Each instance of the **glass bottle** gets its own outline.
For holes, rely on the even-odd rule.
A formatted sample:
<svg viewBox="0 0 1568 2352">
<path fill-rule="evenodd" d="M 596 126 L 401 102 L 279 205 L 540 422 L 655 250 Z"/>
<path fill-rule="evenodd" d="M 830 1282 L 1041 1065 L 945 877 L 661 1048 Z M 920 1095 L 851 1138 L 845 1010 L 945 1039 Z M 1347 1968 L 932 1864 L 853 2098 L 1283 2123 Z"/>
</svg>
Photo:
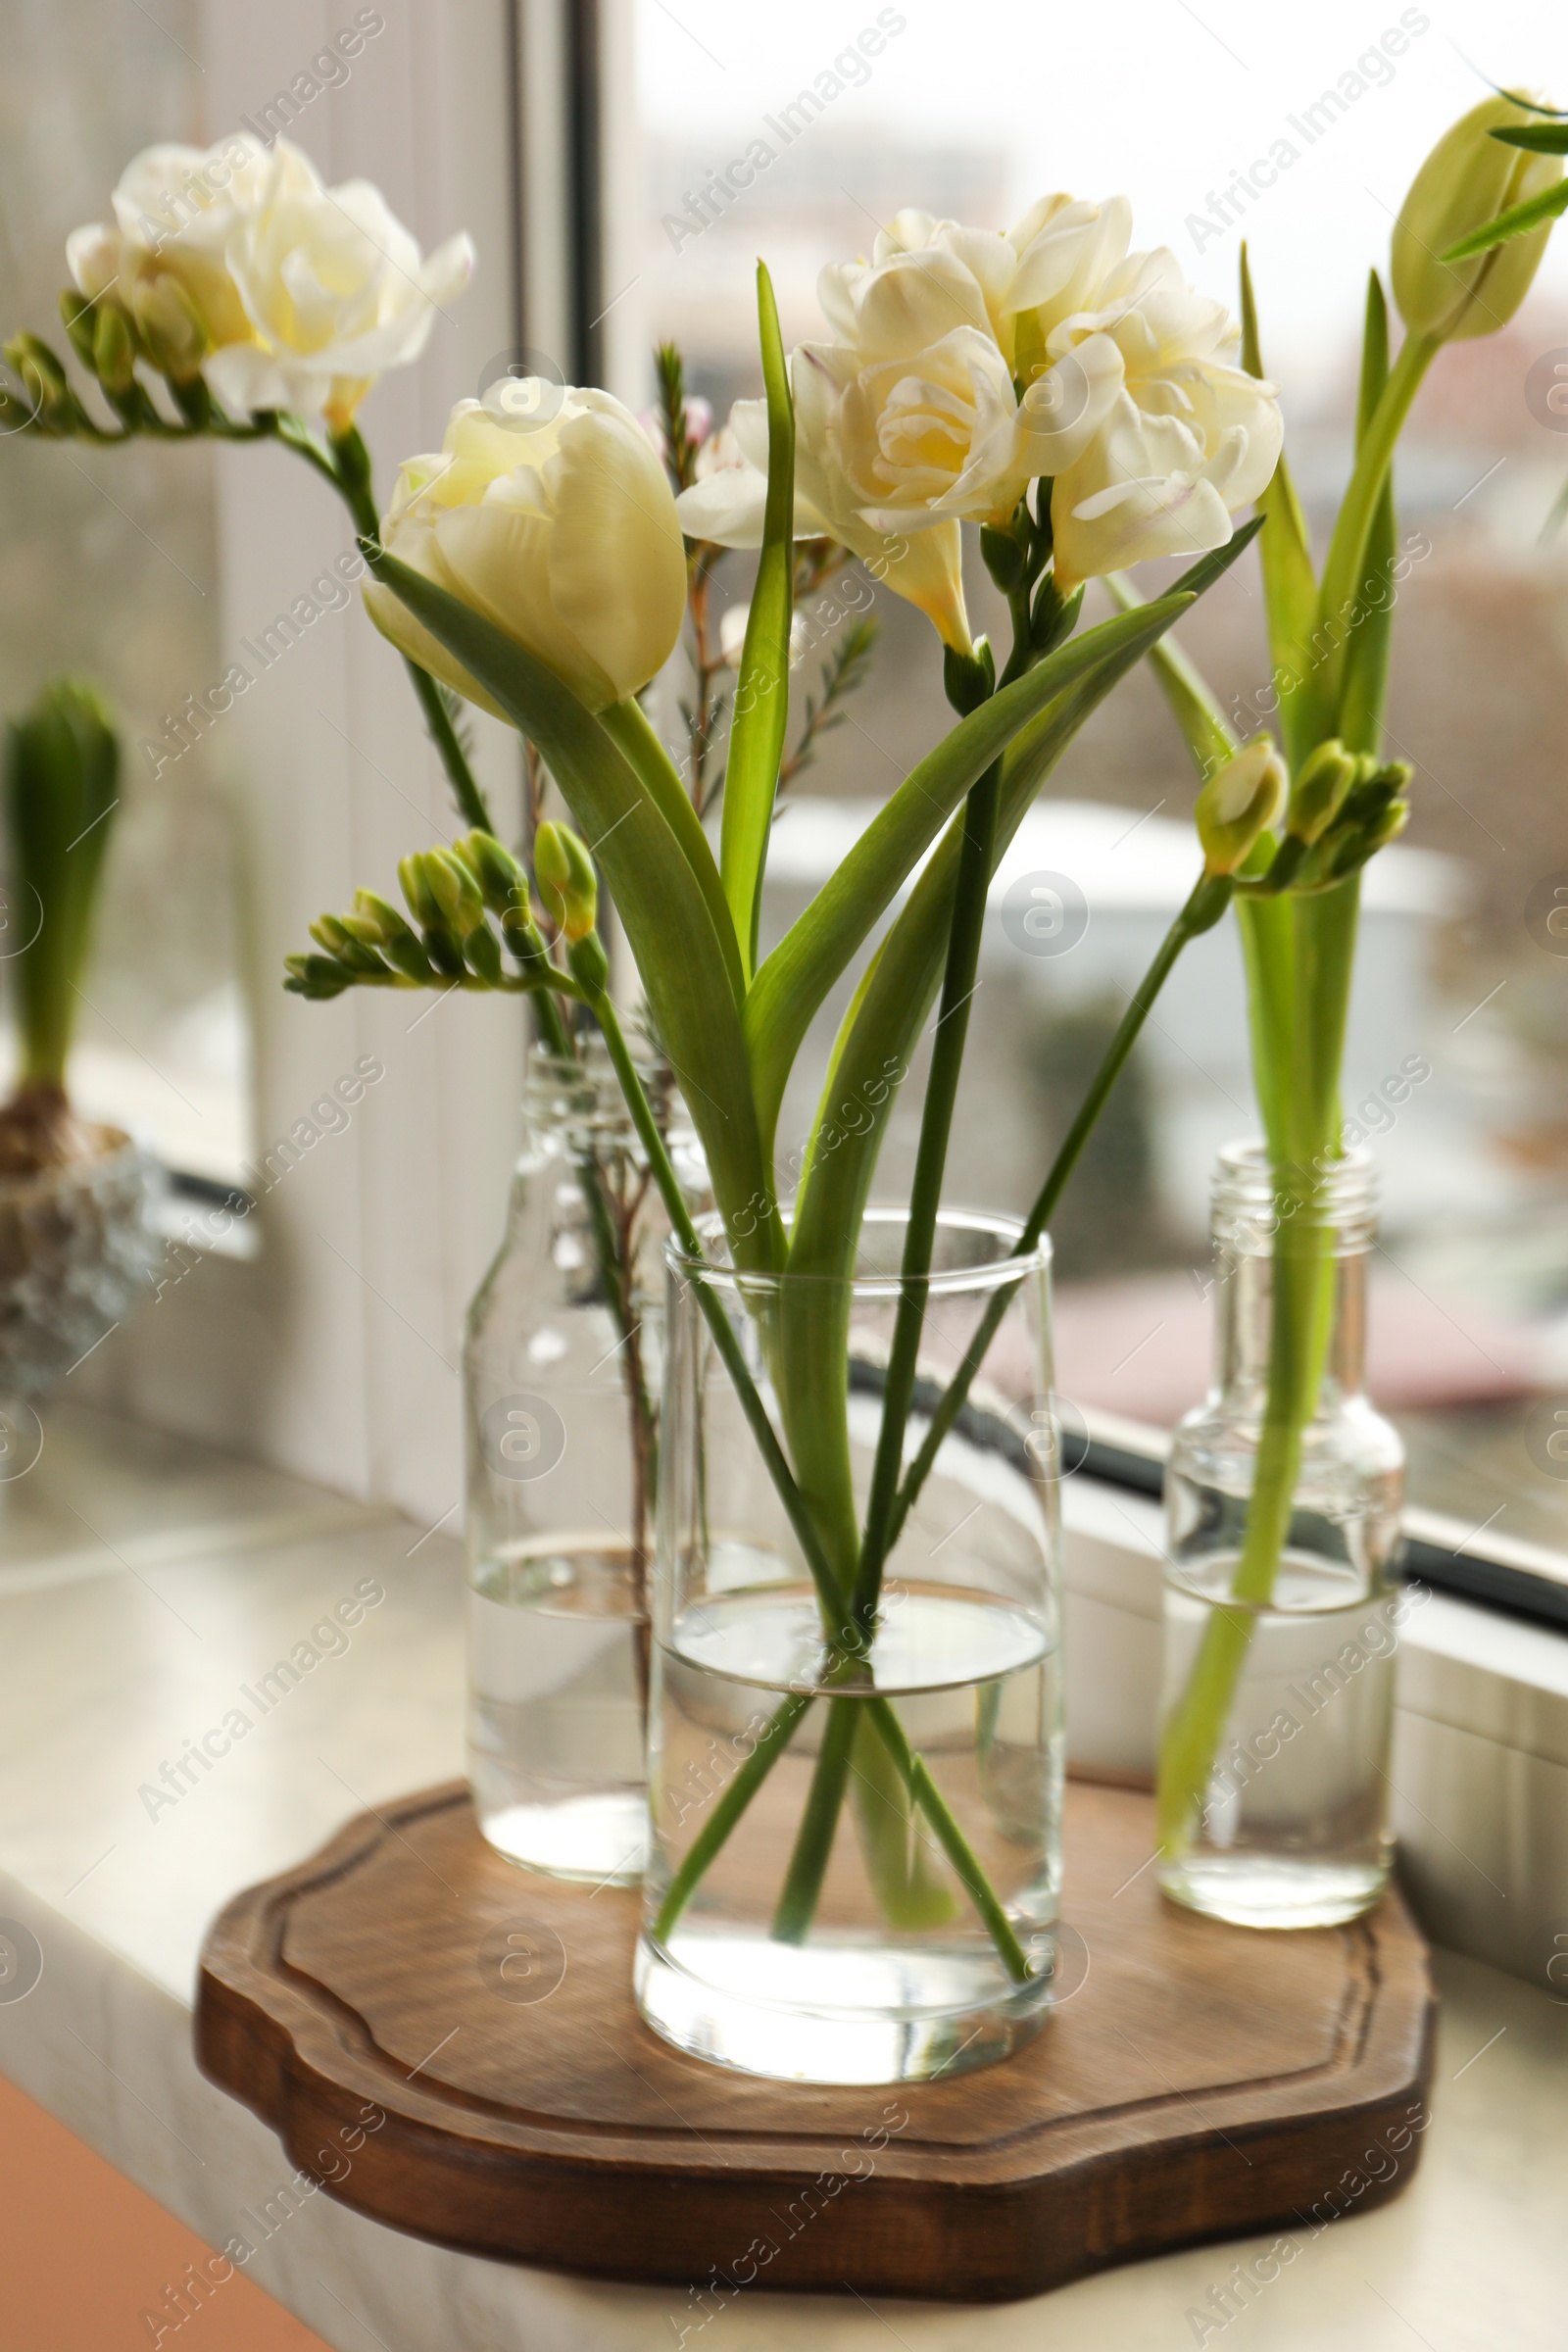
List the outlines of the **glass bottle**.
<svg viewBox="0 0 1568 2352">
<path fill-rule="evenodd" d="M 1376 1230 L 1372 1155 L 1362 1148 L 1313 1173 L 1277 1172 L 1260 1143 L 1222 1151 L 1213 1182 L 1215 1373 L 1208 1398 L 1177 1427 L 1165 1476 L 1168 1544 L 1164 1597 L 1164 1682 L 1159 1766 L 1160 1884 L 1176 1901 L 1234 1923 L 1267 1928 L 1326 1926 L 1354 1918 L 1378 1900 L 1391 1867 L 1387 1773 L 1397 1630 L 1407 1607 L 1397 1582 L 1404 1455 L 1398 1435 L 1363 1394 L 1367 1262 Z"/>
<path fill-rule="evenodd" d="M 635 1980 L 644 2020 L 681 2050 L 757 2075 L 817 2082 L 877 2083 L 957 2073 L 1002 2058 L 1040 2031 L 1054 1992 L 1063 1765 L 1056 1491 L 1049 1396 L 1049 1243 L 1016 1256 L 1019 1228 L 1006 1219 L 944 1213 L 923 1296 L 920 1361 L 904 1458 L 925 1439 L 934 1404 L 974 1342 L 982 1353 L 970 1394 L 889 1548 L 870 1639 L 859 1648 L 809 1567 L 698 1295 L 705 1286 L 728 1318 L 780 1444 L 843 1570 L 853 1571 L 871 1480 L 906 1222 L 904 1210 L 869 1210 L 855 1275 L 731 1273 L 711 1219 L 710 1262 L 695 1263 L 669 1243 L 667 1423 L 660 1505 L 649 1771 L 653 1838 Z"/>
<path fill-rule="evenodd" d="M 504 1241 L 468 1310 L 465 1349 L 469 1779 L 480 1828 L 492 1844 L 519 1865 L 597 1884 L 637 1880 L 646 1854 L 647 1581 L 658 1480 L 663 1246 L 668 1221 L 601 1041 L 594 1037 L 575 1062 L 533 1049 L 524 1094 L 524 1147 L 514 1176 Z M 709 1199 L 705 1167 L 664 1065 L 649 1060 L 640 1069 L 693 1210 Z"/>
</svg>

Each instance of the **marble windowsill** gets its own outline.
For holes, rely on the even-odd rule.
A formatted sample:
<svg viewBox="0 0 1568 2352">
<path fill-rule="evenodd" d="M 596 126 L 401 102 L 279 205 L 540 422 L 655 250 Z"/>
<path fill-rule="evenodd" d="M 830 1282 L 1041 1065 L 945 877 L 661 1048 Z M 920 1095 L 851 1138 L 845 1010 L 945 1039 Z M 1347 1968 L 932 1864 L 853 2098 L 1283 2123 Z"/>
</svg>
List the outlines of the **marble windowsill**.
<svg viewBox="0 0 1568 2352">
<path fill-rule="evenodd" d="M 0 1914 L 28 1926 L 44 1951 L 44 1976 L 24 1999 L 0 2003 L 0 2070 L 216 2246 L 271 2199 L 292 2171 L 267 2129 L 197 2076 L 190 2048 L 190 1989 L 204 1927 L 229 1893 L 301 1858 L 361 1807 L 459 1771 L 462 1644 L 458 1549 L 445 1525 L 430 1531 L 125 1425 L 61 1410 L 36 1470 L 0 1492 Z M 1268 2352 L 1321 2345 L 1336 2333 L 1368 2352 L 1425 2342 L 1439 2352 L 1557 2346 L 1568 2259 L 1568 2007 L 1474 1959 L 1439 1954 L 1445 2008 L 1432 2130 L 1422 2170 L 1407 2193 L 1379 2212 L 1337 2222 L 1222 2332 Z M 685 2301 L 670 2290 L 614 2288 L 458 2256 L 385 2230 L 315 2195 L 279 2226 L 249 2267 L 255 2279 L 342 2352 L 525 2344 L 530 2352 L 623 2351 L 676 2343 Z M 961 2347 L 1173 2347 L 1200 2340 L 1196 2311 L 1259 2245 L 1198 2248 L 1088 2279 L 1038 2302 L 974 2311 L 746 2295 L 723 2313 L 723 2342 L 737 2352 L 799 2345 Z M 1519 1690 L 1524 1669 L 1509 1627 L 1467 1610 L 1429 1622 L 1407 1662 L 1406 1715 L 1473 1752 L 1400 1751 L 1401 1801 L 1445 1819 L 1445 1782 L 1487 1744 L 1563 1772 L 1561 1656 L 1542 1656 L 1531 1721 L 1486 1693 L 1487 1657 Z M 381 1590 L 351 1636 L 172 1803 L 150 1809 L 140 1793 L 356 1586 Z M 1117 1560 L 1107 1518 L 1096 1558 L 1089 1494 L 1072 1508 L 1076 1598 L 1136 1624 L 1147 1615 L 1135 1543 Z M 1474 1856 L 1507 1893 L 1530 1852 L 1506 1838 Z M 1086 1742 L 1131 1737 L 1104 1708 L 1081 1721 Z M 1097 1628 L 1085 1617 L 1083 1658 L 1092 1659 Z"/>
</svg>

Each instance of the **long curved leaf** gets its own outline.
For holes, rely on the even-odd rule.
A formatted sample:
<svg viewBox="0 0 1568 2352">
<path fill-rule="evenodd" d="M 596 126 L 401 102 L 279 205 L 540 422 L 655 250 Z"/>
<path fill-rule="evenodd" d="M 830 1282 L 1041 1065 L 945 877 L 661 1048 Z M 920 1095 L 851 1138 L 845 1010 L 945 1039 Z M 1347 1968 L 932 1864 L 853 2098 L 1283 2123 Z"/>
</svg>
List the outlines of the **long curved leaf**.
<svg viewBox="0 0 1568 2352">
<path fill-rule="evenodd" d="M 1116 676 L 1148 650 L 1194 600 L 1191 593 L 1178 590 L 1130 613 L 1115 615 L 1060 649 L 963 719 L 901 785 L 756 975 L 743 1013 L 764 1150 L 769 1149 L 789 1073 L 814 1014 L 845 968 L 975 781 L 1038 714 L 1078 680 L 1115 665 Z"/>
<path fill-rule="evenodd" d="M 759 261 L 757 275 L 760 344 L 768 421 L 769 457 L 762 547 L 750 609 L 735 695 L 721 816 L 720 870 L 747 978 L 755 968 L 761 884 L 787 725 L 790 641 L 793 604 L 795 425 L 786 360 L 770 279 L 765 265 Z"/>
<path fill-rule="evenodd" d="M 1315 744 L 1314 720 L 1304 689 L 1312 664 L 1311 643 L 1317 618 L 1318 591 L 1306 522 L 1282 450 L 1272 478 L 1255 503 L 1268 524 L 1260 551 L 1269 643 L 1283 737 L 1294 766 Z M 1255 305 L 1246 242 L 1241 251 L 1242 360 L 1245 369 L 1255 378 L 1264 378 Z"/>
<path fill-rule="evenodd" d="M 735 1217 L 737 1257 L 751 1265 L 768 1261 L 775 1221 L 765 1211 L 773 1193 L 759 1139 L 743 1034 L 724 955 L 707 900 L 675 834 L 647 789 L 606 730 L 552 671 L 470 608 L 380 549 L 365 544 L 370 567 L 539 747 L 586 842 L 605 871 L 662 1039 L 707 1153 L 719 1206 Z"/>
</svg>

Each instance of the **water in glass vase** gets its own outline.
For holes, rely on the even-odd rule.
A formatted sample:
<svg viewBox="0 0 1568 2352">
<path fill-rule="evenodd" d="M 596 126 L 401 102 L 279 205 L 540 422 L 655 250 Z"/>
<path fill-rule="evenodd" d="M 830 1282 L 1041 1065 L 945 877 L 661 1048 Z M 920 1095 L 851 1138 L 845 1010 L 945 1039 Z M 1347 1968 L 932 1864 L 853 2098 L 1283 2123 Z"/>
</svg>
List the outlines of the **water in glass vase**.
<svg viewBox="0 0 1568 2352">
<path fill-rule="evenodd" d="M 469 1573 L 469 1780 L 480 1828 L 490 1843 L 514 1860 L 560 1876 L 597 1883 L 635 1881 L 643 1869 L 647 1846 L 647 1797 L 642 1731 L 646 1666 L 639 1582 L 629 1550 L 570 1539 L 515 1548 L 478 1561 Z"/>
<path fill-rule="evenodd" d="M 1374 1589 L 1352 1568 L 1304 1551 L 1285 1551 L 1268 1606 L 1246 1606 L 1231 1597 L 1240 1554 L 1215 1552 L 1165 1580 L 1165 1704 L 1167 1719 L 1202 1673 L 1235 1682 L 1200 1809 L 1179 1853 L 1162 1862 L 1161 1885 L 1173 1898 L 1234 1924 L 1266 1929 L 1337 1925 L 1362 1914 L 1382 1891 L 1391 1864 L 1387 1783 L 1379 1767 L 1388 1750 L 1394 1691 L 1392 1664 L 1402 1596 Z"/>
<path fill-rule="evenodd" d="M 1057 1648 L 1037 1614 L 966 1589 L 890 1583 L 863 1687 L 828 1696 L 819 1607 L 809 1587 L 756 1583 L 695 1599 L 674 1621 L 660 1662 L 650 1771 L 657 1808 L 648 1895 L 650 1916 L 782 1705 L 806 1710 L 748 1811 L 746 1832 L 723 1844 L 667 1933 L 648 1932 L 638 1953 L 638 1990 L 645 2018 L 674 2042 L 717 2062 L 778 2078 L 853 2083 L 923 2079 L 991 2062 L 1030 2038 L 1047 2015 L 1056 1958 L 1060 1700 Z M 912 1808 L 866 1700 L 887 1698 L 1007 1915 L 1029 1966 L 1022 1982 L 1010 1970 L 923 1815 Z M 788 1924 L 788 1889 L 824 1742 L 838 1736 L 848 1751 L 847 1790 L 808 1920 Z"/>
</svg>

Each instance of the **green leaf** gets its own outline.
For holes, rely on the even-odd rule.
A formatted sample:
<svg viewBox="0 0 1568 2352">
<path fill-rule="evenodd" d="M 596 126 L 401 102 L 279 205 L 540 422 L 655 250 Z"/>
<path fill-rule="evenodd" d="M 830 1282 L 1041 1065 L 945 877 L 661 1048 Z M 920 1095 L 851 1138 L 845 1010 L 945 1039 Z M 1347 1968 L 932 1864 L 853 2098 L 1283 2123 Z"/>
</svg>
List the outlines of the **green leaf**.
<svg viewBox="0 0 1568 2352">
<path fill-rule="evenodd" d="M 604 870 L 639 969 L 653 1014 L 705 1148 L 719 1205 L 736 1222 L 736 1259 L 752 1266 L 770 1262 L 774 1219 L 765 1212 L 773 1193 L 758 1136 L 744 1038 L 721 941 L 699 880 L 671 825 L 611 736 L 555 673 L 480 614 L 369 542 L 365 550 L 372 569 L 537 745 L 593 855 Z"/>
<path fill-rule="evenodd" d="M 1283 451 L 1271 481 L 1255 504 L 1269 524 L 1260 551 L 1270 652 L 1286 748 L 1294 766 L 1311 746 L 1297 737 L 1313 732 L 1304 709 L 1297 724 L 1297 693 L 1310 672 L 1312 636 L 1319 598 L 1307 527 Z M 1241 252 L 1241 294 L 1244 368 L 1256 378 L 1264 379 L 1254 297 L 1246 243 Z"/>
<path fill-rule="evenodd" d="M 1568 122 L 1558 121 L 1515 128 L 1503 127 L 1494 129 L 1488 134 L 1500 143 L 1537 152 L 1568 155 Z"/>
<path fill-rule="evenodd" d="M 1171 636 L 1162 637 L 1147 656 L 1191 754 L 1200 781 L 1204 781 L 1226 763 L 1239 747 L 1238 740 L 1205 680 Z M 1125 612 L 1144 609 L 1144 601 L 1124 574 L 1106 574 L 1105 587 Z"/>
<path fill-rule="evenodd" d="M 949 828 L 876 955 L 840 1030 L 795 1211 L 789 1258 L 790 1270 L 840 1273 L 853 1263 L 875 1164 L 896 1097 L 936 994 L 944 965 L 962 831 L 961 814 Z M 1139 632 L 1128 632 L 1117 652 L 1054 699 L 1018 733 L 1004 758 L 993 872 L 1044 781 L 1088 717 L 1140 659 Z M 1254 534 L 1255 526 L 1240 532 L 1190 569 L 1148 613 L 1206 590 L 1235 562 Z M 844 1104 L 863 1105 L 874 1113 L 861 1128 L 851 1128 Z M 843 1284 L 827 1286 L 842 1298 Z"/>
<path fill-rule="evenodd" d="M 1331 728 L 1351 752 L 1380 752 L 1393 623 L 1396 518 L 1392 465 L 1367 536 L 1362 582 L 1346 649 L 1337 709 Z M 1388 311 L 1380 279 L 1374 270 L 1369 277 L 1357 409 L 1357 448 L 1363 444 L 1383 394 L 1389 371 Z M 1382 597 L 1370 594 L 1381 583 Z"/>
<path fill-rule="evenodd" d="M 1116 615 L 1063 647 L 960 721 L 895 793 L 758 973 L 748 996 L 744 1016 L 764 1151 L 768 1150 L 791 1067 L 814 1013 L 908 876 L 980 775 L 1033 718 L 1076 681 L 1112 666 L 1119 677 L 1194 600 L 1180 589 L 1134 613 Z"/>
<path fill-rule="evenodd" d="M 1444 265 L 1451 265 L 1478 256 L 1555 220 L 1568 209 L 1568 177 L 1537 196 L 1504 211 L 1455 243 L 1438 258 Z M 1511 143 L 1528 144 L 1522 136 Z"/>
<path fill-rule="evenodd" d="M 736 686 L 722 807 L 720 870 L 746 975 L 755 969 L 762 879 L 788 717 L 790 638 L 793 604 L 795 426 L 787 367 L 771 284 L 765 265 L 759 263 L 757 278 L 760 340 L 769 432 L 769 459 L 762 546 Z"/>
<path fill-rule="evenodd" d="M 599 723 L 615 742 L 664 816 L 686 856 L 706 901 L 726 963 L 737 1005 L 744 1001 L 746 982 L 738 942 L 718 868 L 703 826 L 667 751 L 640 705 L 633 699 L 599 712 Z"/>
</svg>

